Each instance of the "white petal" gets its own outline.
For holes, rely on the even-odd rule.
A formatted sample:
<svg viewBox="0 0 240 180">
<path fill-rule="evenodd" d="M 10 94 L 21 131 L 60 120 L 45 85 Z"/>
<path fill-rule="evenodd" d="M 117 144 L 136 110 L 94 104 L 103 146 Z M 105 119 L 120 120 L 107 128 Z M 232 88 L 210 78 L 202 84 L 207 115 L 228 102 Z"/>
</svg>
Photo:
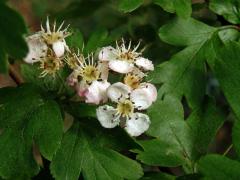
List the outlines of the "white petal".
<svg viewBox="0 0 240 180">
<path fill-rule="evenodd" d="M 101 125 L 106 128 L 113 128 L 117 126 L 119 124 L 120 120 L 119 118 L 115 117 L 115 115 L 117 111 L 117 110 L 110 106 L 106 105 L 98 107 L 96 111 L 97 117 Z"/>
<path fill-rule="evenodd" d="M 128 73 L 132 71 L 134 66 L 132 63 L 126 61 L 120 60 L 113 60 L 109 62 L 109 68 L 116 72 L 126 74 L 124 73 Z"/>
<path fill-rule="evenodd" d="M 152 102 L 155 102 L 157 99 L 157 90 L 155 86 L 153 84 L 149 83 L 143 83 L 140 85 L 140 89 L 144 90 L 148 94 L 148 98 L 151 99 Z"/>
<path fill-rule="evenodd" d="M 148 59 L 142 57 L 138 57 L 140 58 L 137 58 L 135 62 L 138 67 L 142 68 L 147 71 L 150 71 L 148 70 L 153 71 L 154 70 L 154 66 L 152 62 L 153 61 L 151 61 Z"/>
<path fill-rule="evenodd" d="M 149 127 L 151 122 L 150 121 L 149 117 L 147 115 L 140 113 L 135 113 L 129 118 L 132 118 L 126 121 L 126 125 L 124 129 L 128 132 L 129 135 L 134 136 L 138 136 L 142 134 L 143 133 L 148 130 Z"/>
<path fill-rule="evenodd" d="M 102 61 L 110 61 L 116 58 L 117 50 L 112 47 L 113 46 L 110 46 L 106 47 L 102 48 L 102 49 L 99 53 L 99 60 Z"/>
<path fill-rule="evenodd" d="M 29 48 L 29 51 L 27 55 L 24 59 L 25 62 L 27 63 L 31 63 L 31 64 L 39 61 L 46 56 L 47 52 L 47 46 L 41 37 L 42 36 L 38 33 L 33 35 L 32 35 L 26 38 L 27 43 Z"/>
<path fill-rule="evenodd" d="M 88 88 L 86 93 L 85 95 L 86 99 L 86 103 L 99 104 L 101 102 L 106 102 L 107 100 L 107 89 L 110 85 L 110 83 L 106 81 L 100 81 L 102 82 L 96 81 L 94 81 Z"/>
<path fill-rule="evenodd" d="M 62 41 L 56 41 L 58 42 L 54 42 L 52 45 L 53 50 L 56 56 L 59 57 L 63 56 L 65 51 L 65 43 Z"/>
<path fill-rule="evenodd" d="M 125 99 L 129 97 L 129 93 L 131 92 L 131 88 L 128 86 L 120 82 L 116 83 L 115 83 L 110 86 L 107 91 L 107 95 L 113 102 L 117 102 L 121 99 Z"/>
<path fill-rule="evenodd" d="M 149 97 L 147 92 L 145 90 L 141 89 L 136 89 L 134 90 L 133 90 L 130 96 L 131 100 L 134 104 L 135 108 L 139 110 L 144 110 L 150 107 L 152 103 L 152 101 Z"/>
<path fill-rule="evenodd" d="M 101 75 L 101 79 L 103 80 L 107 80 L 108 78 L 109 71 L 108 62 L 101 61 L 103 62 L 99 62 L 98 65 L 98 70 L 100 71 Z"/>
<path fill-rule="evenodd" d="M 77 93 L 80 97 L 85 97 L 86 94 L 89 86 L 86 82 L 82 80 L 83 81 L 81 81 L 76 85 L 76 89 Z"/>
</svg>

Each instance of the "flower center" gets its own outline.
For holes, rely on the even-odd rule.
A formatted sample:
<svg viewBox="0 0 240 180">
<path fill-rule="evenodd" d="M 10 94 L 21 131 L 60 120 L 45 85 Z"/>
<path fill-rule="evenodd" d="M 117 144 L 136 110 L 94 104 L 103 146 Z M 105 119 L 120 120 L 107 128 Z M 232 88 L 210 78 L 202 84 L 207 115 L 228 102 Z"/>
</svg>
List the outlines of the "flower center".
<svg viewBox="0 0 240 180">
<path fill-rule="evenodd" d="M 98 68 L 92 65 L 88 65 L 86 66 L 80 70 L 80 76 L 82 76 L 82 78 L 86 81 L 91 83 L 93 81 L 99 79 L 100 73 L 98 69 L 96 69 Z"/>
<path fill-rule="evenodd" d="M 119 59 L 126 61 L 133 62 L 135 58 L 135 56 L 132 52 L 128 51 L 124 53 L 122 53 L 119 55 Z"/>
<path fill-rule="evenodd" d="M 47 44 L 51 44 L 50 45 L 54 43 L 63 39 L 64 39 L 64 35 L 60 32 L 54 32 L 50 33 L 43 33 L 42 37 L 43 37 Z"/>
<path fill-rule="evenodd" d="M 133 89 L 135 89 L 139 87 L 141 80 L 141 78 L 136 75 L 131 74 L 127 74 L 124 78 L 124 83 Z"/>
<path fill-rule="evenodd" d="M 47 56 L 44 60 L 41 61 L 40 68 L 44 70 L 43 71 L 41 74 L 41 77 L 43 77 L 47 75 L 48 74 L 54 75 L 52 74 L 54 74 L 61 68 L 62 64 L 61 60 L 55 57 L 51 56 Z"/>
<path fill-rule="evenodd" d="M 118 115 L 119 114 L 121 114 L 123 117 L 128 116 L 133 113 L 134 108 L 133 104 L 130 100 L 126 100 L 123 102 L 119 102 L 117 106 Z"/>
</svg>

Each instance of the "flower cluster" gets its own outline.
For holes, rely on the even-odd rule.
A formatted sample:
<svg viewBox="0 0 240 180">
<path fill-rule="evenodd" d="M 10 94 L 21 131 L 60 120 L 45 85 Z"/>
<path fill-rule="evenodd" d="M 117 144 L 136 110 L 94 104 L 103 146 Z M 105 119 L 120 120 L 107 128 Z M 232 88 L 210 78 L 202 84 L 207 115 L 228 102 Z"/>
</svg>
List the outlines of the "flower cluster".
<svg viewBox="0 0 240 180">
<path fill-rule="evenodd" d="M 37 32 L 34 34 L 26 38 L 29 47 L 29 51 L 28 55 L 23 59 L 27 63 L 33 63 L 40 62 L 40 69 L 42 69 L 41 77 L 42 76 L 43 77 L 47 75 L 48 74 L 55 75 L 56 72 L 62 67 L 63 67 L 63 62 L 64 56 L 66 51 L 70 51 L 67 45 L 66 44 L 65 38 L 69 36 L 71 34 L 66 30 L 68 30 L 68 26 L 64 29 L 62 29 L 64 22 L 57 28 L 56 26 L 56 22 L 55 21 L 52 28 L 51 28 L 49 23 L 49 19 L 47 17 L 46 25 L 46 29 L 44 29 L 42 25 L 41 27 L 41 31 Z"/>
<path fill-rule="evenodd" d="M 139 43 L 135 48 L 131 48 L 131 41 L 127 47 L 123 40 L 120 46 L 116 42 L 116 48 L 110 47 L 112 46 L 102 48 L 102 49 L 99 53 L 99 62 L 107 62 L 109 69 L 116 73 L 124 74 L 121 82 L 117 82 L 108 87 L 106 92 L 107 96 L 114 106 L 107 105 L 103 105 L 97 108 L 97 117 L 103 127 L 108 128 L 113 128 L 119 125 L 125 129 L 131 136 L 139 136 L 149 128 L 150 122 L 148 115 L 140 112 L 148 109 L 157 98 L 157 91 L 154 85 L 144 81 L 147 71 L 151 71 L 155 69 L 151 61 L 143 57 L 142 56 L 142 52 L 137 52 L 139 45 Z"/>
<path fill-rule="evenodd" d="M 153 84 L 144 81 L 145 77 L 149 71 L 153 71 L 154 67 L 151 61 L 142 56 L 142 50 L 139 51 L 140 42 L 136 47 L 132 47 L 131 41 L 127 45 L 123 39 L 120 44 L 116 42 L 116 47 L 109 46 L 101 48 L 96 57 L 93 53 L 85 56 L 78 51 L 77 53 L 69 49 L 66 43 L 65 38 L 71 34 L 67 31 L 68 27 L 62 30 L 63 22 L 56 31 L 56 22 L 51 29 L 47 18 L 46 27 L 46 31 L 41 25 L 41 31 L 34 34 L 26 38 L 30 50 L 27 56 L 24 60 L 28 63 L 40 63 L 39 68 L 42 69 L 41 77 L 48 75 L 52 75 L 54 76 L 57 71 L 66 64 L 72 71 L 66 81 L 68 85 L 74 87 L 80 99 L 88 103 L 99 105 L 96 111 L 97 118 L 102 126 L 106 128 L 113 128 L 119 125 L 119 126 L 123 128 L 132 136 L 139 136 L 149 128 L 150 122 L 149 116 L 143 113 L 143 112 L 150 107 L 157 98 L 157 90 Z M 116 82 L 111 81 L 108 73 L 119 74 L 120 79 Z"/>
</svg>

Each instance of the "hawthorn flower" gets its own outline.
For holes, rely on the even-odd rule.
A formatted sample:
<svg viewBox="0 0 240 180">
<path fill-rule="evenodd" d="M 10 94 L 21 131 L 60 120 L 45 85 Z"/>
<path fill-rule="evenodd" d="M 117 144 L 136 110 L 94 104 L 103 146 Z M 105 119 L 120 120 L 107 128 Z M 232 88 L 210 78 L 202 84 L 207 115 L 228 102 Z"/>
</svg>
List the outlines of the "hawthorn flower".
<svg viewBox="0 0 240 180">
<path fill-rule="evenodd" d="M 104 47 L 99 53 L 99 60 L 102 61 L 107 61 L 109 64 L 109 68 L 114 71 L 119 73 L 123 73 L 123 74 L 131 72 L 134 68 L 136 66 L 144 70 L 145 71 L 150 71 L 154 70 L 154 67 L 152 61 L 143 57 L 142 56 L 142 51 L 138 52 L 137 51 L 140 45 L 140 41 L 136 47 L 132 49 L 131 46 L 131 41 L 126 48 L 124 40 L 122 40 L 122 44 L 119 46 L 117 42 L 116 45 L 116 49 L 111 46 Z"/>
<path fill-rule="evenodd" d="M 67 31 L 69 26 L 69 25 L 64 29 L 62 29 L 62 28 L 64 24 L 64 20 L 58 28 L 56 31 L 56 20 L 53 25 L 52 30 L 51 30 L 49 22 L 49 18 L 47 17 L 46 25 L 46 29 L 45 30 L 41 24 L 41 30 L 39 33 L 49 47 L 50 45 L 54 52 L 57 57 L 61 57 L 64 55 L 65 51 L 65 50 L 69 51 L 69 49 L 66 43 L 65 38 L 71 34 Z"/>
<path fill-rule="evenodd" d="M 106 91 L 110 84 L 107 80 L 108 72 L 108 68 L 103 68 L 103 66 L 100 62 L 100 64 L 94 62 L 93 55 L 88 55 L 87 59 L 85 57 L 81 55 L 73 54 L 71 57 L 66 59 L 66 60 L 68 64 L 73 70 L 68 79 L 68 81 L 69 85 L 76 86 L 77 91 L 79 96 L 84 97 L 85 97 L 85 102 L 88 103 L 98 104 L 101 102 L 106 102 L 108 98 L 107 97 Z"/>
<path fill-rule="evenodd" d="M 131 73 L 126 74 L 123 80 L 124 84 L 125 84 L 132 89 L 133 92 L 132 93 L 133 96 L 148 96 L 148 97 L 151 101 L 151 104 L 150 102 L 149 107 L 152 103 L 153 102 L 155 102 L 157 98 L 157 91 L 156 87 L 152 84 L 147 82 L 142 82 L 142 80 L 145 75 L 145 74 L 138 70 L 136 70 Z"/>
<path fill-rule="evenodd" d="M 111 101 L 117 104 L 116 107 L 105 105 L 98 107 L 96 113 L 97 113 L 97 117 L 101 125 L 106 128 L 113 128 L 119 125 L 123 127 L 131 136 L 138 136 L 145 132 L 149 128 L 150 122 L 149 117 L 145 114 L 137 112 L 141 110 L 145 110 L 150 107 L 152 103 L 155 98 L 150 98 L 153 88 L 148 82 L 146 85 L 134 90 L 132 90 L 128 85 L 118 82 L 108 87 L 107 94 Z"/>
</svg>

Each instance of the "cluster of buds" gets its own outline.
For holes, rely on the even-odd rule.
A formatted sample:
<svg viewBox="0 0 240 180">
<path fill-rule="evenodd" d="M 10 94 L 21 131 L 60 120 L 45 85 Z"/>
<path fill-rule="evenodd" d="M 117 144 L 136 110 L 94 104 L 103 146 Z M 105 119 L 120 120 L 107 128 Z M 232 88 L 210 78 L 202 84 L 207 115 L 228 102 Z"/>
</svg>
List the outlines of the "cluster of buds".
<svg viewBox="0 0 240 180">
<path fill-rule="evenodd" d="M 145 132 L 150 127 L 150 118 L 145 114 L 143 112 L 150 107 L 157 98 L 157 91 L 154 85 L 144 80 L 147 75 L 148 71 L 153 71 L 154 67 L 152 62 L 142 56 L 142 50 L 139 51 L 140 42 L 134 47 L 131 46 L 131 40 L 127 46 L 123 39 L 120 45 L 117 41 L 115 48 L 111 46 L 103 47 L 94 55 L 93 53 L 86 56 L 79 52 L 75 53 L 69 49 L 64 39 L 71 34 L 66 29 L 62 30 L 63 22 L 56 31 L 56 23 L 53 24 L 52 32 L 49 24 L 49 20 L 47 18 L 46 30 L 43 28 L 35 34 L 26 38 L 29 46 L 29 53 L 25 59 L 25 62 L 30 63 L 40 62 L 40 67 L 42 70 L 41 76 L 54 75 L 65 63 L 72 71 L 68 78 L 66 80 L 67 84 L 75 89 L 78 96 L 87 103 L 94 104 L 99 106 L 96 110 L 97 118 L 102 126 L 106 128 L 113 128 L 117 126 L 123 127 L 130 136 L 138 136 Z M 109 73 L 115 74 L 119 74 L 121 78 L 116 82 L 109 83 Z M 111 102 L 111 106 L 107 104 Z"/>
</svg>

